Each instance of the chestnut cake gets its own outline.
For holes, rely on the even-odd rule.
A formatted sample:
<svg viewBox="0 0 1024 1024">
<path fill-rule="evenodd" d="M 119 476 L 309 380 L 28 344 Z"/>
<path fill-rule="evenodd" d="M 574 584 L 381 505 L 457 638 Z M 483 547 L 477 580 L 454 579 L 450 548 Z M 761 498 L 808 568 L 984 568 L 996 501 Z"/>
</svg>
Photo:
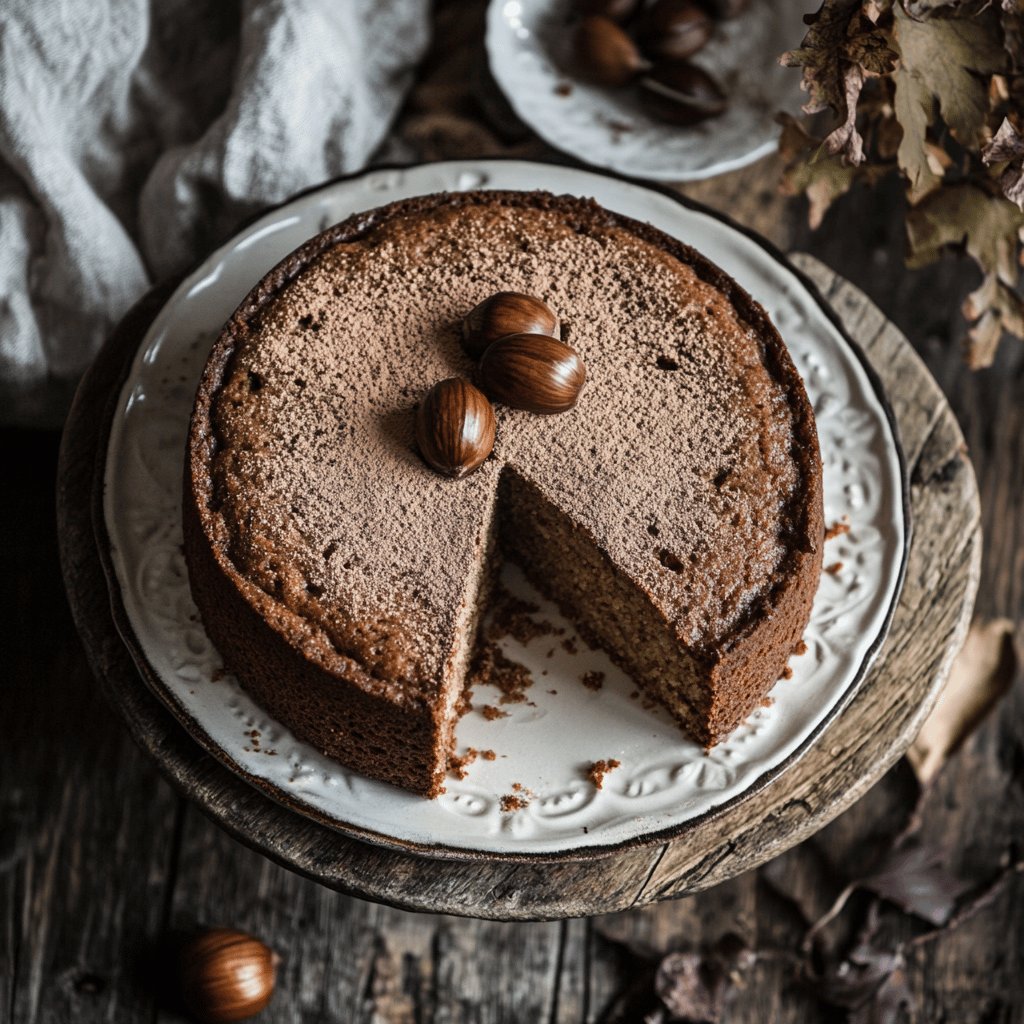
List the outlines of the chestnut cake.
<svg viewBox="0 0 1024 1024">
<path fill-rule="evenodd" d="M 703 746 L 715 745 L 762 702 L 801 639 L 821 571 L 823 531 L 821 464 L 811 406 L 787 350 L 764 310 L 726 274 L 691 248 L 651 227 L 608 211 L 592 201 L 544 193 L 478 191 L 419 197 L 360 214 L 324 231 L 285 259 L 252 290 L 216 340 L 202 376 L 190 426 L 184 484 L 184 538 L 192 591 L 206 627 L 229 669 L 260 705 L 301 739 L 358 772 L 431 797 L 441 790 L 480 620 L 502 558 L 514 559 L 593 644 L 600 645 Z M 562 319 L 562 336 L 584 359 L 588 380 L 574 410 L 546 417 L 497 405 L 494 452 L 476 472 L 454 481 L 429 469 L 415 448 L 416 403 L 441 378 L 474 376 L 475 364 L 460 345 L 460 321 L 478 302 L 498 291 L 518 291 L 547 302 Z"/>
</svg>

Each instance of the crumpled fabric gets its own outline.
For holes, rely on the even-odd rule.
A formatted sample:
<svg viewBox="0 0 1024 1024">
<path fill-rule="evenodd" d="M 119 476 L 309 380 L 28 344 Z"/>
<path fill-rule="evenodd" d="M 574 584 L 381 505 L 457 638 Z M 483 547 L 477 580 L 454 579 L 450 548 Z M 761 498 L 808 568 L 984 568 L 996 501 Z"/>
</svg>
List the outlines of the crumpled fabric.
<svg viewBox="0 0 1024 1024">
<path fill-rule="evenodd" d="M 309 186 L 364 167 L 386 135 L 429 40 L 429 0 L 6 0 L 0 7 L 0 420 L 27 425 L 59 424 L 80 376 L 119 318 L 154 282 L 184 271 L 256 213 Z"/>
</svg>

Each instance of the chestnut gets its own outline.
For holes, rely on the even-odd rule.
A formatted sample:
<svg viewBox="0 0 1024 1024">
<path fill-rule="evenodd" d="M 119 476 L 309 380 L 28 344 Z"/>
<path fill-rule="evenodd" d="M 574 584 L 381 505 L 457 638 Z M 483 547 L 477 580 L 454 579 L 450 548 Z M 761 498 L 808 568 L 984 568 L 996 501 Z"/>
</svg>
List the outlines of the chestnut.
<svg viewBox="0 0 1024 1024">
<path fill-rule="evenodd" d="M 622 28 L 609 18 L 601 16 L 590 16 L 583 19 L 575 28 L 574 49 L 579 76 L 598 84 L 612 86 L 625 86 L 650 65 L 642 55 L 633 41 Z"/>
<path fill-rule="evenodd" d="M 695 0 L 657 0 L 644 12 L 637 30 L 638 42 L 644 53 L 656 59 L 684 60 L 698 52 L 710 39 L 714 30 L 714 24 L 704 8 Z"/>
<path fill-rule="evenodd" d="M 723 113 L 727 105 L 726 95 L 716 81 L 704 70 L 688 62 L 664 62 L 656 65 L 640 82 L 640 101 L 645 111 L 653 118 L 668 123 L 683 126 L 691 125 Z"/>
</svg>

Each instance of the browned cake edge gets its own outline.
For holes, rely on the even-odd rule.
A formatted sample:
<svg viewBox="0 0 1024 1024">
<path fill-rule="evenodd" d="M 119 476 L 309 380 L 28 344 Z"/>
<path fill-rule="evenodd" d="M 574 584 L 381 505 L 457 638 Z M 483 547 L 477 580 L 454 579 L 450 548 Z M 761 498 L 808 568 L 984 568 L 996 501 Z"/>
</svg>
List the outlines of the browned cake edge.
<svg viewBox="0 0 1024 1024">
<path fill-rule="evenodd" d="M 607 211 L 594 201 L 544 193 L 486 191 L 431 195 L 404 200 L 348 218 L 305 243 L 268 273 L 245 298 L 215 341 L 198 387 L 186 453 L 183 504 L 184 545 L 192 592 L 207 630 L 225 663 L 259 704 L 298 737 L 357 772 L 431 797 L 441 790 L 453 723 L 445 719 L 442 702 L 413 695 L 399 703 L 356 660 L 329 656 L 310 622 L 290 611 L 239 574 L 231 562 L 222 522 L 216 514 L 211 468 L 215 445 L 212 406 L 237 348 L 281 289 L 333 245 L 354 241 L 385 220 L 447 206 L 499 204 L 553 210 L 572 223 L 620 227 L 669 253 L 726 296 L 762 341 L 765 367 L 783 387 L 791 405 L 796 443 L 793 455 L 802 482 L 788 512 L 787 558 L 775 573 L 775 585 L 749 612 L 720 649 L 700 652 L 710 682 L 706 729 L 690 729 L 706 746 L 718 742 L 758 705 L 781 674 L 808 621 L 821 570 L 824 533 L 820 453 L 813 415 L 801 378 L 767 313 L 731 278 L 695 250 L 651 226 Z M 343 733 L 327 723 L 347 723 Z"/>
</svg>

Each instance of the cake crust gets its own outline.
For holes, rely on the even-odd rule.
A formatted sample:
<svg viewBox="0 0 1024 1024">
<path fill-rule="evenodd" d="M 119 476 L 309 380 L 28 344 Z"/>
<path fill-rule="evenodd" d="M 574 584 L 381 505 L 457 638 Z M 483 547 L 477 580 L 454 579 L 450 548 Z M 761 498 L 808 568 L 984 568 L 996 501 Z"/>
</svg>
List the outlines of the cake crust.
<svg viewBox="0 0 1024 1024">
<path fill-rule="evenodd" d="M 477 619 L 496 569 L 502 482 L 523 478 L 519 499 L 552 509 L 552 529 L 567 528 L 622 585 L 625 603 L 640 598 L 691 658 L 700 681 L 699 707 L 684 726 L 706 745 L 719 741 L 764 697 L 800 640 L 820 574 L 823 540 L 821 465 L 812 413 L 799 375 L 766 312 L 727 275 L 691 248 L 648 225 L 611 213 L 591 201 L 539 193 L 473 192 L 405 200 L 351 218 L 313 238 L 270 272 L 248 295 L 215 342 L 197 393 L 186 456 L 184 498 L 185 549 L 195 601 L 226 664 L 267 711 L 301 737 L 357 771 L 426 795 L 439 792 Z M 304 282 L 327 265 L 320 284 L 347 270 L 374 297 L 415 270 L 391 255 L 393 272 L 378 283 L 365 267 L 388 257 L 396 240 L 431 259 L 437 239 L 479 221 L 508 247 L 517 230 L 570 251 L 576 234 L 584 266 L 594 268 L 602 247 L 621 260 L 636 260 L 667 295 L 685 270 L 685 292 L 705 305 L 696 321 L 711 343 L 701 348 L 690 324 L 678 327 L 679 345 L 644 348 L 644 370 L 654 380 L 647 402 L 662 401 L 680 428 L 699 431 L 720 412 L 701 394 L 673 397 L 682 357 L 711 360 L 690 375 L 738 388 L 729 399 L 739 409 L 757 410 L 744 436 L 721 425 L 719 440 L 735 446 L 733 465 L 704 462 L 683 481 L 710 476 L 709 513 L 681 524 L 671 521 L 672 509 L 685 507 L 686 486 L 669 496 L 677 503 L 649 518 L 624 505 L 635 485 L 628 479 L 613 510 L 577 508 L 563 491 L 564 474 L 577 490 L 600 476 L 600 445 L 594 462 L 561 475 L 522 414 L 500 412 L 497 456 L 464 482 L 439 481 L 418 461 L 405 432 L 378 409 L 384 448 L 397 480 L 395 504 L 435 501 L 449 543 L 450 578 L 424 582 L 424 569 L 439 552 L 409 552 L 420 578 L 408 587 L 390 587 L 377 563 L 353 583 L 331 565 L 333 539 L 320 548 L 326 575 L 308 557 L 320 545 L 332 491 L 313 510 L 264 499 L 256 484 L 268 478 L 293 498 L 325 448 L 300 444 L 299 470 L 282 453 L 260 454 L 274 412 L 260 403 L 297 401 L 280 388 L 279 370 L 296 366 L 353 326 L 315 318 L 322 307 L 354 301 L 351 295 L 311 292 Z M 604 354 L 569 294 L 552 295 L 595 380 Z M 460 374 L 472 372 L 448 324 L 433 321 L 427 310 L 422 344 Z M 579 453 L 582 431 L 601 424 L 596 410 L 546 435 L 543 444 Z M 748 544 L 749 567 L 720 541 L 725 516 L 751 518 L 731 527 Z M 628 446 L 612 450 L 619 468 L 644 455 L 635 421 L 620 431 Z M 579 589 L 552 594 L 596 641 Z M 626 338 L 608 344 L 608 374 L 633 373 Z M 424 381 L 404 370 L 404 402 L 395 402 L 395 418 L 408 417 Z M 338 512 L 341 534 L 367 528 L 366 509 Z M 269 374 L 253 356 L 278 344 Z M 644 293 L 633 286 L 636 323 L 645 321 Z M 702 577 L 714 579 L 714 594 L 700 592 Z M 478 274 L 483 289 L 493 268 L 484 265 Z M 626 668 L 637 669 L 626 655 L 610 651 Z M 635 552 L 634 526 L 646 545 Z M 381 356 L 369 343 L 365 363 Z M 464 313 L 476 302 L 458 295 Z M 550 288 L 571 288 L 552 277 Z"/>
</svg>

